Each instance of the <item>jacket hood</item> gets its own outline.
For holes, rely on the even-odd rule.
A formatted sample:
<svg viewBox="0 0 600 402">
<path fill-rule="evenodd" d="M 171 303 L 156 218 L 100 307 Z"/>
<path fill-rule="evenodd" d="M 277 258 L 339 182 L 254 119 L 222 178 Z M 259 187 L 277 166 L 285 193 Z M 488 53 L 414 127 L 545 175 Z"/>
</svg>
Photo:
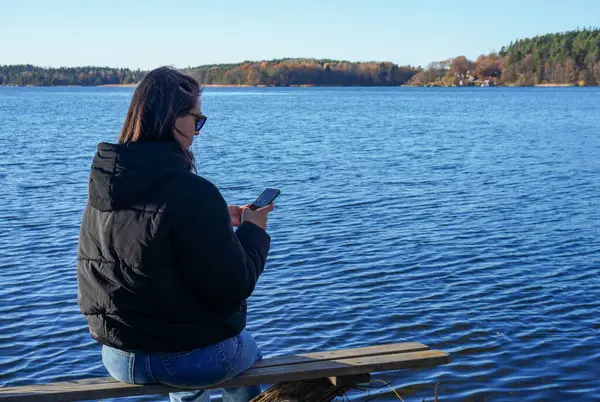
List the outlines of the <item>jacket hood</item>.
<svg viewBox="0 0 600 402">
<path fill-rule="evenodd" d="M 173 142 L 145 142 L 140 141 L 124 144 L 99 143 L 93 162 L 89 183 L 89 202 L 91 206 L 101 211 L 111 211 L 126 208 L 142 198 L 154 185 L 172 175 L 184 171 L 191 171 L 192 164 L 181 151 L 177 143 Z"/>
</svg>

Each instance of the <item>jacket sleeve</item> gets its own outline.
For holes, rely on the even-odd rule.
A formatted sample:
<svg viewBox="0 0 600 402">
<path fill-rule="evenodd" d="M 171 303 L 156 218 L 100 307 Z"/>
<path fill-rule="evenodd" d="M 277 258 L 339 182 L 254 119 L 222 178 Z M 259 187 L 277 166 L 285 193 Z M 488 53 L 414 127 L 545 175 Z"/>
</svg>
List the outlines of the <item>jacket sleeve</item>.
<svg viewBox="0 0 600 402">
<path fill-rule="evenodd" d="M 226 202 L 216 187 L 204 179 L 197 177 L 196 185 L 192 186 L 176 208 L 171 213 L 171 231 L 175 259 L 181 267 L 185 279 L 205 297 L 226 303 L 238 303 L 251 295 L 264 268 L 270 246 L 270 236 L 261 228 L 249 222 L 243 222 L 234 233 Z"/>
</svg>

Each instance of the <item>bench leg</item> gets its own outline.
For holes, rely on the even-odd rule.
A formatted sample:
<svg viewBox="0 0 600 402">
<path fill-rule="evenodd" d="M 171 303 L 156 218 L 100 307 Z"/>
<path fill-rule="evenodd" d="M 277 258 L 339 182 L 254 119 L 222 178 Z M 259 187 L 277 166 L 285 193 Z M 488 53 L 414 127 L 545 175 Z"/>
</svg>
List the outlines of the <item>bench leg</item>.
<svg viewBox="0 0 600 402">
<path fill-rule="evenodd" d="M 357 375 L 333 377 L 322 379 L 289 382 L 285 382 L 274 385 L 252 400 L 252 402 L 329 402 L 338 396 L 342 396 L 353 387 L 360 383 L 365 383 L 370 381 L 370 374 Z"/>
</svg>

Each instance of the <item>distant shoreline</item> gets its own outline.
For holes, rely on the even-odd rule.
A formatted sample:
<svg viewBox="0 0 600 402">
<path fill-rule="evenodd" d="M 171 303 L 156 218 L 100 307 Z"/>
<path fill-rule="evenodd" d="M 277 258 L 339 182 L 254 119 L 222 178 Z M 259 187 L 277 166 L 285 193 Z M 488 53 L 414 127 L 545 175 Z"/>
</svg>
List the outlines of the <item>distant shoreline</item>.
<svg viewBox="0 0 600 402">
<path fill-rule="evenodd" d="M 333 85 L 302 84 L 294 85 L 267 85 L 261 84 L 257 85 L 241 84 L 199 84 L 205 88 L 249 88 L 253 87 L 260 88 L 285 87 L 403 87 L 408 85 Z M 26 85 L 22 86 L 18 85 L 0 85 L 0 87 L 80 87 L 117 88 L 122 87 L 126 88 L 131 87 L 137 87 L 137 83 L 132 84 L 113 84 L 91 85 Z"/>
<path fill-rule="evenodd" d="M 261 84 L 257 85 L 243 84 L 201 84 L 201 87 L 208 88 L 248 88 L 255 87 L 260 88 L 283 87 L 349 87 L 353 86 L 356 87 L 388 87 L 395 86 L 397 87 L 406 85 L 352 85 L 348 86 L 340 85 L 324 85 L 310 84 L 288 85 L 267 85 Z M 136 87 L 138 84 L 106 84 L 104 85 L 98 85 L 98 87 Z"/>
<path fill-rule="evenodd" d="M 573 87 L 576 85 L 572 84 L 537 84 L 533 86 L 536 87 Z"/>
<path fill-rule="evenodd" d="M 451 88 L 448 86 L 422 85 L 410 85 L 406 84 L 398 85 L 322 85 L 312 84 L 290 85 L 268 85 L 230 84 L 201 84 L 201 87 L 206 88 L 271 88 L 280 87 L 284 88 L 303 87 L 359 87 L 363 88 L 376 87 L 402 87 L 425 88 Z M 22 86 L 18 85 L 0 85 L 0 87 L 19 87 L 23 88 L 28 87 L 52 87 L 56 88 L 61 87 L 70 87 L 123 88 L 135 88 L 139 84 L 113 84 L 91 85 L 27 85 Z M 537 84 L 535 85 L 495 85 L 489 87 L 495 87 L 534 88 L 532 87 L 541 88 L 572 87 L 578 87 L 578 85 L 570 84 Z M 452 86 L 459 88 L 477 88 L 480 86 L 466 85 L 464 86 Z"/>
<path fill-rule="evenodd" d="M 134 83 L 135 84 L 108 84 L 98 85 L 98 87 L 135 87 L 138 85 Z"/>
</svg>

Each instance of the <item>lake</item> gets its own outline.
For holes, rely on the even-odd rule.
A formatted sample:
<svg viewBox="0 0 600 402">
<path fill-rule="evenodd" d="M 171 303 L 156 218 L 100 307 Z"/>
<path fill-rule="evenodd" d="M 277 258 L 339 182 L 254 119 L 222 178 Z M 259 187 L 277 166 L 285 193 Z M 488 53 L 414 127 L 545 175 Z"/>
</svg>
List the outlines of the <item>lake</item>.
<svg viewBox="0 0 600 402">
<path fill-rule="evenodd" d="M 431 401 L 438 382 L 441 401 L 570 401 L 593 400 L 600 393 L 600 88 L 206 88 L 201 109 L 210 117 L 193 147 L 200 174 L 215 183 L 230 204 L 242 205 L 253 201 L 264 187 L 279 187 L 282 193 L 268 223 L 273 242 L 267 266 L 249 303 L 249 328 L 266 356 L 407 341 L 420 342 L 451 353 L 453 363 L 435 368 L 378 374 L 374 377 L 391 383 L 405 401 Z M 0 88 L 0 387 L 107 375 L 101 363 L 100 348 L 90 336 L 77 304 L 76 263 L 79 226 L 86 201 L 88 175 L 97 142 L 116 142 L 132 94 L 133 88 Z M 350 400 L 397 400 L 390 389 L 377 382 L 371 394 L 349 393 Z"/>
</svg>

